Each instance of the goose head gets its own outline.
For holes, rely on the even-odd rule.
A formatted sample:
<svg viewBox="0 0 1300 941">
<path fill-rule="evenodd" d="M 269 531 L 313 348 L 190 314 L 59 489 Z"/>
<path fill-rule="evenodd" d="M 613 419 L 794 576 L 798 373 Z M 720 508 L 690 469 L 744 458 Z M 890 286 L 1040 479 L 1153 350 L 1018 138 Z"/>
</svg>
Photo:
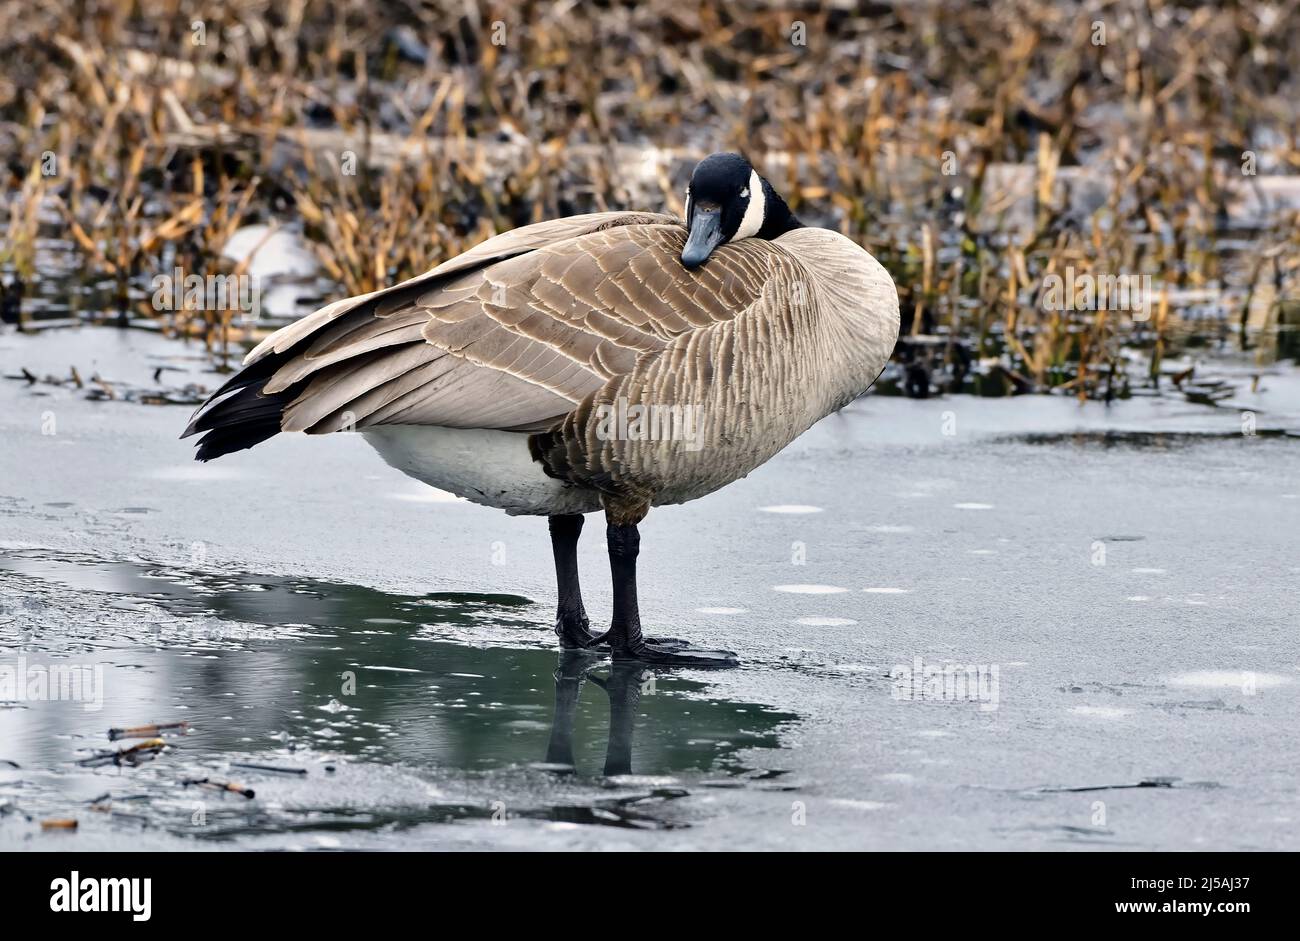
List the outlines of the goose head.
<svg viewBox="0 0 1300 941">
<path fill-rule="evenodd" d="M 802 225 L 791 213 L 787 205 L 767 181 L 759 175 L 742 155 L 734 153 L 716 153 L 705 158 L 694 169 L 686 194 L 685 217 L 688 236 L 680 258 L 686 269 L 695 269 L 704 263 L 719 245 L 752 237 L 771 239 Z"/>
</svg>

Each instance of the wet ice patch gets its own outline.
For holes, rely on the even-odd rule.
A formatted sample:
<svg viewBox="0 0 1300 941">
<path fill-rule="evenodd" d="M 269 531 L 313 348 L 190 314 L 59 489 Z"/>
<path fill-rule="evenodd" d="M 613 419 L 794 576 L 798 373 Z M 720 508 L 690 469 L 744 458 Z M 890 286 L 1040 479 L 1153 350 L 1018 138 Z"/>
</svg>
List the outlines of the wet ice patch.
<svg viewBox="0 0 1300 941">
<path fill-rule="evenodd" d="M 800 505 L 789 504 L 785 505 L 776 505 L 761 507 L 759 508 L 760 512 L 795 515 L 804 514 L 813 514 L 822 512 L 822 508 L 809 505 Z"/>
<path fill-rule="evenodd" d="M 1070 709 L 1071 714 L 1108 719 L 1120 718 L 1131 714 L 1129 710 L 1113 707 L 1080 705 Z"/>
<path fill-rule="evenodd" d="M 928 498 L 936 496 L 938 492 L 952 490 L 956 484 L 953 480 L 943 479 L 933 479 L 929 480 L 919 480 L 911 482 L 911 489 L 899 493 L 898 496 L 906 498 Z"/>
<path fill-rule="evenodd" d="M 819 584 L 787 584 L 774 586 L 775 591 L 798 594 L 834 594 L 847 592 L 848 589 L 836 586 Z"/>
<path fill-rule="evenodd" d="M 1138 567 L 1131 570 L 1134 574 L 1165 574 L 1167 570 L 1162 568 L 1144 567 Z"/>
<path fill-rule="evenodd" d="M 804 626 L 817 627 L 837 627 L 854 625 L 858 623 L 856 620 L 844 618 L 808 616 L 795 619 L 794 623 Z"/>
<path fill-rule="evenodd" d="M 851 799 L 833 799 L 829 802 L 836 806 L 844 807 L 857 810 L 872 811 L 886 808 L 891 805 L 885 802 Z"/>
<path fill-rule="evenodd" d="M 1275 688 L 1292 682 L 1292 678 L 1274 674 L 1235 670 L 1202 670 L 1182 673 L 1171 677 L 1167 681 L 1171 686 L 1207 689 L 1235 689 L 1239 690 Z"/>
<path fill-rule="evenodd" d="M 696 608 L 697 613 L 717 615 L 736 615 L 746 613 L 747 609 L 736 607 L 714 606 Z"/>
<path fill-rule="evenodd" d="M 966 510 L 986 510 L 995 508 L 992 504 L 973 502 L 961 502 L 953 504 L 954 508 Z"/>
<path fill-rule="evenodd" d="M 914 531 L 914 527 L 909 525 L 880 524 L 871 526 L 867 528 L 868 532 L 887 534 L 894 534 L 909 533 Z"/>
<path fill-rule="evenodd" d="M 910 590 L 896 587 L 885 587 L 870 587 L 862 589 L 865 593 L 878 594 L 901 594 L 910 593 Z"/>
</svg>

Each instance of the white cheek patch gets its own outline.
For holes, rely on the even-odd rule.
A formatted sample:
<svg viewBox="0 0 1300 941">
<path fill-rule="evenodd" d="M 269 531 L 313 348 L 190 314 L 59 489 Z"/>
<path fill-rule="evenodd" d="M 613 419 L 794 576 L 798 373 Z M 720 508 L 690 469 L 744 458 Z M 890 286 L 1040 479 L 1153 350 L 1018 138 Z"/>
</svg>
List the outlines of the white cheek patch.
<svg viewBox="0 0 1300 941">
<path fill-rule="evenodd" d="M 688 188 L 685 195 L 685 200 L 683 214 L 683 221 L 689 226 L 690 218 L 691 197 L 689 188 Z"/>
<path fill-rule="evenodd" d="M 755 170 L 751 170 L 751 174 L 748 185 L 749 198 L 745 213 L 735 234 L 729 241 L 736 241 L 756 235 L 762 228 L 765 217 L 765 196 L 761 179 Z"/>
</svg>

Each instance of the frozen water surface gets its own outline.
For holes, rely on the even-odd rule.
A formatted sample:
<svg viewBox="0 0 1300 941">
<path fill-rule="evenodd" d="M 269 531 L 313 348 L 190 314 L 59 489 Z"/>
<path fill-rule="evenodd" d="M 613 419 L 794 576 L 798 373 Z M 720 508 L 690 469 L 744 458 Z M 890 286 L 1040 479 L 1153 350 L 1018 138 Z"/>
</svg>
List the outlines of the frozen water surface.
<svg viewBox="0 0 1300 941">
<path fill-rule="evenodd" d="M 868 397 L 826 420 L 753 475 L 702 501 L 653 511 L 642 528 L 642 614 L 652 630 L 739 652 L 740 670 L 654 672 L 556 653 L 551 632 L 553 577 L 546 526 L 428 493 L 390 469 L 356 436 L 289 437 L 206 466 L 190 462 L 184 408 L 87 401 L 76 389 L 0 382 L 0 671 L 85 669 L 90 702 L 0 694 L 0 848 L 947 848 L 1294 848 L 1300 844 L 1300 589 L 1296 580 L 1300 382 L 1283 369 L 1244 400 L 1213 409 L 1168 398 L 1083 406 L 1066 398 L 902 400 Z M 0 366 L 146 382 L 159 365 L 193 371 L 198 352 L 141 332 L 87 331 L 0 339 Z M 107 740 L 107 729 L 183 720 L 190 729 L 133 764 L 96 764 L 98 754 L 148 739 Z M 608 572 L 598 525 L 581 542 L 583 586 L 594 624 L 609 617 Z M 41 831 L 48 817 L 76 817 L 77 831 Z M 1240 409 L 1256 411 L 1258 436 L 1241 435 Z M 944 435 L 944 412 L 956 412 L 958 435 Z"/>
</svg>

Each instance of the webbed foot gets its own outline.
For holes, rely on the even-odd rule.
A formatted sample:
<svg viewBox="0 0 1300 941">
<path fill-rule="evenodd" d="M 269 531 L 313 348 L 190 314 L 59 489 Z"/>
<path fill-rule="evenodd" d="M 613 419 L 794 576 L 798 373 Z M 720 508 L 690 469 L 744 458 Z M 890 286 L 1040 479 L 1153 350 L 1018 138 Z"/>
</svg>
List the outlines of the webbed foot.
<svg viewBox="0 0 1300 941">
<path fill-rule="evenodd" d="M 611 651 L 611 658 L 615 663 L 628 662 L 637 662 L 658 666 L 706 667 L 722 668 L 739 666 L 739 658 L 734 652 L 723 650 L 697 649 L 689 646 L 672 646 L 656 643 L 654 639 L 644 638 L 641 642 L 613 647 Z"/>
</svg>

